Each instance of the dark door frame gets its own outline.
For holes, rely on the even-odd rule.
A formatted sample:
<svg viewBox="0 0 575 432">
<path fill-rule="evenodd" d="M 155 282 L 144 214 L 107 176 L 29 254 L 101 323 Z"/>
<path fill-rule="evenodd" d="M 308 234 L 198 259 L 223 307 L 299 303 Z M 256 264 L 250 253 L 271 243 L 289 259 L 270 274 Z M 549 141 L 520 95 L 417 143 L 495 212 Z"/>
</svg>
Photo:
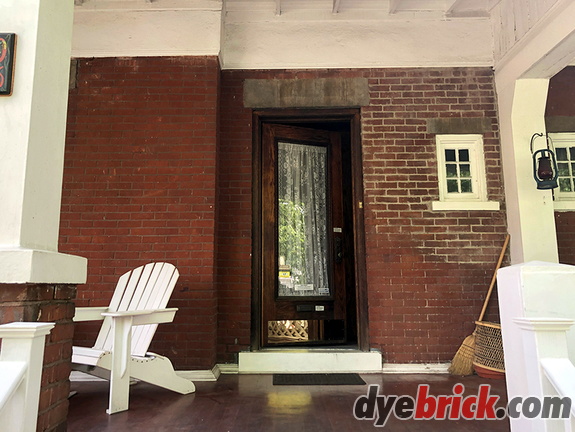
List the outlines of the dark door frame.
<svg viewBox="0 0 575 432">
<path fill-rule="evenodd" d="M 268 123 L 289 124 L 324 123 L 336 122 L 341 123 L 349 123 L 351 143 L 352 188 L 353 214 L 353 236 L 355 256 L 356 311 L 357 317 L 357 346 L 362 351 L 369 351 L 368 306 L 365 252 L 365 230 L 363 204 L 363 185 L 361 143 L 361 132 L 360 113 L 359 109 L 345 108 L 347 109 L 282 109 L 254 110 L 253 115 L 252 192 L 252 288 L 251 315 L 251 344 L 252 350 L 259 350 L 262 346 L 261 322 L 262 312 L 262 272 L 263 264 L 261 259 L 262 247 L 262 199 L 261 194 L 262 186 L 261 182 L 262 168 L 262 123 Z"/>
</svg>

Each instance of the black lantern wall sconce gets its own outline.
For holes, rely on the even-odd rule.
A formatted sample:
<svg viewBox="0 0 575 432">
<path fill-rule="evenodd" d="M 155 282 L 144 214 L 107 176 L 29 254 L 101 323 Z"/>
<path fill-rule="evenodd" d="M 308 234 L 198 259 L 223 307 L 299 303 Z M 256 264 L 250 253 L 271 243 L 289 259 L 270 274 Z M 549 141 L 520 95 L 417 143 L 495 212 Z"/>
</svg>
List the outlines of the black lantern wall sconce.
<svg viewBox="0 0 575 432">
<path fill-rule="evenodd" d="M 535 133 L 531 139 L 530 146 L 533 162 L 533 175 L 537 185 L 537 189 L 544 190 L 553 189 L 558 187 L 558 170 L 557 163 L 551 139 L 547 134 L 539 133 Z M 533 151 L 533 145 L 536 138 L 545 136 L 546 142 L 546 147 L 535 151 Z"/>
</svg>

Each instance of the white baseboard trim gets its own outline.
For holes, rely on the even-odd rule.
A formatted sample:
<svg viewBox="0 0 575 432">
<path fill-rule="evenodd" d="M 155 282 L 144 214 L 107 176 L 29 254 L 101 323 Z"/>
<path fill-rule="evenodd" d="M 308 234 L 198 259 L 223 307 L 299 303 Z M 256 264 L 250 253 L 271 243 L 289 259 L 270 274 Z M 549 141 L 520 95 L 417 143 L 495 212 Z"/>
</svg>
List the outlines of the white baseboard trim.
<svg viewBox="0 0 575 432">
<path fill-rule="evenodd" d="M 412 364 L 393 364 L 387 363 L 383 365 L 381 373 L 385 374 L 447 374 L 450 363 L 434 363 Z"/>
<path fill-rule="evenodd" d="M 72 370 L 70 376 L 70 381 L 73 382 L 80 382 L 107 381 L 107 380 L 80 371 Z"/>
<path fill-rule="evenodd" d="M 371 369 L 348 365 L 347 368 L 338 368 L 338 372 L 381 373 L 384 374 L 447 374 L 450 363 L 434 363 L 412 364 L 394 364 L 386 363 L 379 369 L 370 366 Z M 238 374 L 240 371 L 239 364 L 217 364 L 210 370 L 200 370 L 176 371 L 177 375 L 195 382 L 215 382 L 223 374 Z M 72 371 L 70 377 L 70 381 L 78 382 L 97 381 L 106 381 L 100 378 L 78 371 Z M 249 373 L 257 374 L 274 373 L 269 370 L 245 370 L 240 373 Z M 278 370 L 278 372 L 303 372 L 301 373 L 310 372 L 307 370 L 301 370 Z"/>
<path fill-rule="evenodd" d="M 434 363 L 412 364 L 392 364 L 386 363 L 380 370 L 364 371 L 360 371 L 360 373 L 404 374 L 448 374 L 448 369 L 451 363 Z M 194 381 L 214 381 L 218 379 L 221 374 L 236 374 L 240 373 L 238 364 L 216 364 L 211 372 L 214 375 L 210 375 L 210 371 L 178 371 L 177 373 Z M 213 379 L 202 379 L 204 377 Z"/>
<path fill-rule="evenodd" d="M 176 371 L 177 375 L 193 382 L 212 382 L 216 381 L 219 376 L 219 372 L 217 378 L 213 371 L 214 370 L 194 370 L 192 371 Z"/>
<path fill-rule="evenodd" d="M 221 374 L 238 374 L 239 372 L 239 365 L 237 364 L 217 364 L 216 366 L 219 370 Z"/>
</svg>

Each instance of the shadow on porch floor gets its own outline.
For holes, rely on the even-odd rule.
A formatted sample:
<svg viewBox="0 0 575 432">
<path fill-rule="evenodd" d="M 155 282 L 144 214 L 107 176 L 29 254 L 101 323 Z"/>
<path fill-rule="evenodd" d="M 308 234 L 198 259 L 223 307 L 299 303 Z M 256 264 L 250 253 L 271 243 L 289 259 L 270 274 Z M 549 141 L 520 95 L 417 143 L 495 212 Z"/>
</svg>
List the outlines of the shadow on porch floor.
<svg viewBox="0 0 575 432">
<path fill-rule="evenodd" d="M 386 430 L 396 432 L 413 431 L 468 431 L 509 431 L 509 420 L 398 420 L 392 414 L 383 428 L 375 428 L 372 420 L 355 420 L 353 412 L 355 400 L 360 396 L 367 394 L 369 384 L 379 384 L 379 395 L 410 395 L 415 397 L 419 384 L 430 384 L 429 393 L 436 396 L 453 394 L 453 386 L 458 383 L 465 384 L 464 396 L 477 394 L 480 384 L 491 384 L 491 395 L 502 396 L 495 406 L 504 406 L 506 401 L 504 380 L 487 380 L 477 376 L 465 377 L 454 377 L 447 375 L 399 375 L 361 374 L 367 385 L 327 386 L 273 386 L 271 375 L 222 375 L 217 382 L 196 382 L 196 393 L 184 396 L 140 382 L 131 387 L 130 410 L 110 416 L 105 413 L 108 395 L 108 382 L 72 382 L 72 390 L 78 392 L 70 401 L 68 428 L 69 432 L 134 431 L 170 432 L 175 431 L 204 431 L 208 432 L 247 431 L 304 432 Z"/>
</svg>

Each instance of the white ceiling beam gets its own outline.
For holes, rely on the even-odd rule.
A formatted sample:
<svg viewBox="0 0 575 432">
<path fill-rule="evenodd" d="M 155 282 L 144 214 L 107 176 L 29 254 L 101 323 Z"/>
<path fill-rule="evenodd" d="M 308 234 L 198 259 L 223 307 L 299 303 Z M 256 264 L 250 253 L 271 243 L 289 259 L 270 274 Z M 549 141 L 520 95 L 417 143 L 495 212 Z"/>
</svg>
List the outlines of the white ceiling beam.
<svg viewBox="0 0 575 432">
<path fill-rule="evenodd" d="M 333 6 L 332 13 L 336 14 L 339 13 L 340 8 L 341 4 L 341 0 L 333 0 Z"/>
<path fill-rule="evenodd" d="M 445 7 L 446 11 L 445 14 L 449 16 L 450 15 L 452 14 L 454 9 L 460 1 L 461 0 L 446 0 L 446 4 Z"/>
<path fill-rule="evenodd" d="M 488 12 L 492 12 L 490 11 L 495 8 L 501 1 L 502 0 L 489 0 L 488 8 Z"/>
<path fill-rule="evenodd" d="M 400 4 L 401 0 L 390 0 L 389 7 L 389 14 L 392 15 L 396 13 L 399 9 Z"/>
</svg>

